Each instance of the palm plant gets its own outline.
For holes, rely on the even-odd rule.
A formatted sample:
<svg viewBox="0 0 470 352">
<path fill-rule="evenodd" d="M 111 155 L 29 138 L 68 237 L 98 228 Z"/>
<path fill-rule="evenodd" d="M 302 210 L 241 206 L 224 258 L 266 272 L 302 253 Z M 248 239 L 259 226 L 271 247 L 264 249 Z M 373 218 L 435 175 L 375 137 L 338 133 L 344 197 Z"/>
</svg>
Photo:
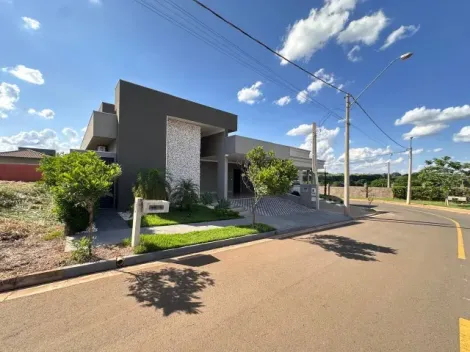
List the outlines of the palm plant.
<svg viewBox="0 0 470 352">
<path fill-rule="evenodd" d="M 182 210 L 191 210 L 193 206 L 198 202 L 199 194 L 199 189 L 197 185 L 190 179 L 181 179 L 176 182 L 173 192 L 171 194 L 171 201 L 174 205 Z"/>
<path fill-rule="evenodd" d="M 168 200 L 171 193 L 171 178 L 169 174 L 165 174 L 165 172 L 158 169 L 143 169 L 138 172 L 136 183 L 133 188 L 133 192 L 135 197 L 141 197 L 145 199 L 162 200 Z"/>
</svg>

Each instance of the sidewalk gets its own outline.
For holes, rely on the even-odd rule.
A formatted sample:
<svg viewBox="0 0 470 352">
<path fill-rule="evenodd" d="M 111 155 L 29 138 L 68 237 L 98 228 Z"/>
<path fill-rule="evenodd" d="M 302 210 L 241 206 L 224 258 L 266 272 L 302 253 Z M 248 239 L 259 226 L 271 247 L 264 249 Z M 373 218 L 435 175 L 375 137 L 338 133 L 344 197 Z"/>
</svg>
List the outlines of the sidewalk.
<svg viewBox="0 0 470 352">
<path fill-rule="evenodd" d="M 294 230 L 304 229 L 346 221 L 351 219 L 342 214 L 328 211 L 315 211 L 313 210 L 307 213 L 299 213 L 277 216 L 270 216 L 256 215 L 256 223 L 263 223 L 274 227 L 276 230 L 284 232 Z M 231 226 L 246 225 L 251 224 L 252 220 L 251 216 L 244 217 L 246 218 L 197 223 L 150 227 L 141 227 L 141 234 L 165 234 L 186 233 L 194 231 L 200 231 L 223 227 Z M 131 236 L 131 229 L 124 221 L 120 222 L 115 219 L 109 214 L 110 220 L 104 220 L 109 224 L 113 224 L 111 229 L 101 226 L 107 230 L 100 230 L 99 224 L 103 225 L 103 220 L 97 219 L 97 225 L 98 231 L 94 233 L 95 239 L 95 246 L 118 244 Z M 71 251 L 74 249 L 72 241 L 81 237 L 83 234 L 72 236 L 67 236 L 66 241 L 65 252 Z"/>
</svg>

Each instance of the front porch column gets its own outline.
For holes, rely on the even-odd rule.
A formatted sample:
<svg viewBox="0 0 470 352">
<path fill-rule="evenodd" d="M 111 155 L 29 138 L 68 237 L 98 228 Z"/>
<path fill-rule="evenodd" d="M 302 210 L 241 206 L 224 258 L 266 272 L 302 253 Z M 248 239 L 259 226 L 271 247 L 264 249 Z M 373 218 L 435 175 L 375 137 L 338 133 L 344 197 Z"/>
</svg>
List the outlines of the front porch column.
<svg viewBox="0 0 470 352">
<path fill-rule="evenodd" d="M 226 154 L 226 149 L 225 145 L 227 133 L 225 132 L 218 135 L 216 148 L 217 152 L 216 151 L 217 163 L 217 195 L 219 199 L 221 198 L 228 199 L 228 157 Z"/>
</svg>

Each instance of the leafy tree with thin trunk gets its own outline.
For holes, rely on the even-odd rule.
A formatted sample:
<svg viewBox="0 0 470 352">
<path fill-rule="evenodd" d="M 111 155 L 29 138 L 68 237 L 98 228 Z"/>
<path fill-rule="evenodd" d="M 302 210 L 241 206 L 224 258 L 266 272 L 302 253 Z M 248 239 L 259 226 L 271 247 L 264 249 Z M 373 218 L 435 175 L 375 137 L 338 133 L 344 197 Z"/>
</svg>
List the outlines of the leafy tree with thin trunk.
<svg viewBox="0 0 470 352">
<path fill-rule="evenodd" d="M 288 193 L 293 183 L 298 177 L 298 171 L 292 161 L 278 158 L 273 151 L 265 152 L 262 146 L 258 146 L 247 153 L 245 160 L 239 163 L 242 173 L 242 179 L 246 187 L 252 191 L 254 195 L 254 199 L 251 211 L 252 211 L 253 227 L 256 222 L 256 210 L 262 198 L 266 196 L 282 195 Z"/>
<path fill-rule="evenodd" d="M 426 160 L 424 169 L 419 172 L 418 178 L 424 188 L 429 188 L 431 187 L 443 189 L 446 199 L 448 197 L 453 189 L 463 186 L 464 180 L 470 176 L 470 163 L 463 163 L 456 161 L 452 161 L 452 157 L 446 156 L 441 158 L 434 158 L 431 160 Z"/>
<path fill-rule="evenodd" d="M 77 152 L 72 152 L 68 154 L 62 154 L 52 157 L 47 157 L 42 160 L 39 168 L 42 173 L 44 183 L 48 186 L 57 202 L 66 201 L 85 208 L 88 212 L 88 234 L 90 245 L 88 250 L 91 257 L 91 241 L 93 229 L 94 209 L 95 205 L 101 197 L 107 195 L 114 180 L 121 175 L 121 167 L 117 164 L 107 164 L 93 151 L 83 153 Z"/>
</svg>

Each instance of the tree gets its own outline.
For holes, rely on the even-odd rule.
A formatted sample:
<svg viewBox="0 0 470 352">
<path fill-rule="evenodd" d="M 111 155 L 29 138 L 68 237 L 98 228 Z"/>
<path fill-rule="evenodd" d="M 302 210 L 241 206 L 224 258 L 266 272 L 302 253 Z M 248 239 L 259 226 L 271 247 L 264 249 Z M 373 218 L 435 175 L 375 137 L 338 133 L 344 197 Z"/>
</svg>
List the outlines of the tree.
<svg viewBox="0 0 470 352">
<path fill-rule="evenodd" d="M 371 181 L 370 186 L 373 187 L 387 187 L 387 179 L 383 178 L 379 178 L 381 179 L 376 179 Z"/>
<path fill-rule="evenodd" d="M 43 182 L 48 186 L 57 202 L 66 201 L 85 208 L 88 212 L 88 221 L 89 239 L 91 240 L 93 228 L 94 210 L 94 206 L 100 198 L 108 193 L 113 181 L 121 174 L 121 167 L 117 164 L 111 164 L 107 165 L 95 152 L 90 151 L 84 153 L 74 152 L 67 154 L 62 154 L 52 157 L 43 158 L 41 162 L 40 169 L 43 175 Z M 91 245 L 89 248 L 89 254 L 91 257 Z"/>
<path fill-rule="evenodd" d="M 446 156 L 442 158 L 435 158 L 425 161 L 425 168 L 418 173 L 418 178 L 424 188 L 440 188 L 444 191 L 445 197 L 449 196 L 452 189 L 457 188 L 463 184 L 465 178 L 470 175 L 470 163 L 463 163 L 456 161 L 452 161 L 450 156 Z"/>
<path fill-rule="evenodd" d="M 253 227 L 255 224 L 255 214 L 257 206 L 262 198 L 269 195 L 282 195 L 288 193 L 293 183 L 298 177 L 298 171 L 291 160 L 280 159 L 276 157 L 273 151 L 266 153 L 263 147 L 259 146 L 246 153 L 246 160 L 240 164 L 242 171 L 242 179 L 246 187 L 252 190 L 254 194 L 254 200 L 252 208 Z"/>
</svg>

